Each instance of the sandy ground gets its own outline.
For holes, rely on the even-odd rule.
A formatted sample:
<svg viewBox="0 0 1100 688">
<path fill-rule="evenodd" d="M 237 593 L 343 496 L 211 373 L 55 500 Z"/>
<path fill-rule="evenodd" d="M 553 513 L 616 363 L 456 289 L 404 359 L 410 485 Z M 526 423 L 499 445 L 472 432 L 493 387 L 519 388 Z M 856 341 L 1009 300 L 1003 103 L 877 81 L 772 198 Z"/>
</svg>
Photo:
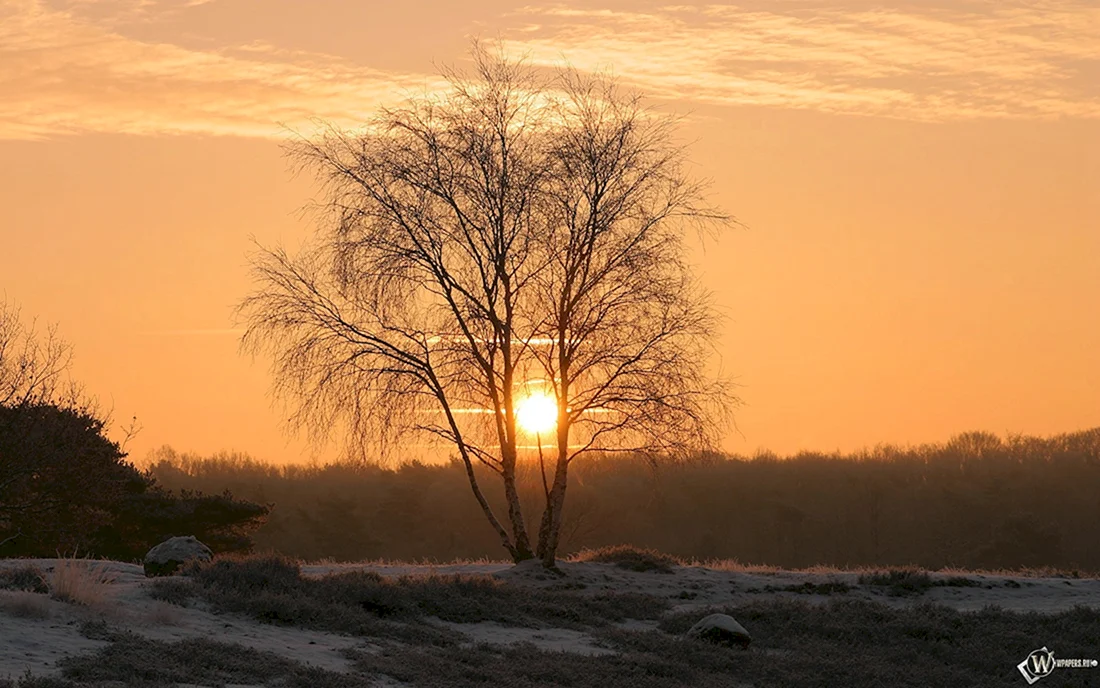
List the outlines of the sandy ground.
<svg viewBox="0 0 1100 688">
<path fill-rule="evenodd" d="M 516 567 L 503 563 L 428 566 L 363 564 L 303 565 L 303 574 L 318 576 L 337 571 L 369 569 L 386 576 L 468 574 L 490 575 L 520 586 L 582 584 L 587 592 L 634 591 L 668 598 L 676 610 L 699 609 L 701 617 L 706 607 L 742 604 L 757 598 L 789 598 L 821 603 L 837 597 L 785 590 L 806 584 L 847 583 L 853 587 L 844 597 L 873 600 L 895 606 L 908 606 L 917 601 L 939 603 L 965 612 L 993 605 L 1013 611 L 1055 613 L 1081 605 L 1100 609 L 1100 579 L 1045 578 L 971 573 L 931 574 L 934 581 L 960 575 L 979 584 L 972 587 L 934 587 L 918 597 L 892 597 L 884 588 L 858 585 L 858 572 L 815 571 L 803 572 L 737 570 L 696 566 L 677 567 L 672 574 L 630 572 L 610 564 L 562 562 L 564 577 L 548 574 L 532 561 Z M 155 639 L 170 640 L 199 636 L 234 642 L 335 671 L 348 669 L 343 650 L 363 646 L 363 640 L 334 634 L 262 624 L 240 616 L 210 613 L 200 607 L 181 608 L 149 598 L 150 583 L 138 565 L 103 561 L 110 581 L 104 601 L 88 609 L 30 593 L 0 591 L 0 678 L 17 678 L 29 670 L 34 675 L 54 674 L 59 657 L 90 652 L 106 643 L 81 637 L 79 627 L 83 620 L 100 619 Z M 592 654 L 608 653 L 583 632 L 554 628 L 512 628 L 493 623 L 459 624 L 437 622 L 465 634 L 474 642 L 507 643 L 526 641 L 550 650 Z M 0 568 L 32 564 L 49 573 L 57 563 L 55 559 L 0 560 Z M 621 626 L 634 629 L 654 628 L 656 622 L 628 621 Z"/>
</svg>

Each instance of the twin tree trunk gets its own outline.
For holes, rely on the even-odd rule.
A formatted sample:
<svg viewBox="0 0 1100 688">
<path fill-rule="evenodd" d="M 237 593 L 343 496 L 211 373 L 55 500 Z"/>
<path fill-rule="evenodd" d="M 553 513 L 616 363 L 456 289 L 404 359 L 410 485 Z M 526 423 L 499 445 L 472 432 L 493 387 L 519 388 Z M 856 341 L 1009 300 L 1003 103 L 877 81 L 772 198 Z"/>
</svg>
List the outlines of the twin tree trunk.
<svg viewBox="0 0 1100 688">
<path fill-rule="evenodd" d="M 483 498 L 478 500 L 490 522 L 501 537 L 503 545 L 516 563 L 537 557 L 547 569 L 555 566 L 568 478 L 568 429 L 558 432 L 558 454 L 553 482 L 546 494 L 546 501 L 540 523 L 536 548 L 533 552 L 523 516 L 515 474 L 516 458 L 512 457 L 505 465 L 503 482 L 508 511 L 508 521 L 513 532 L 510 538 Z M 476 494 L 481 494 L 473 473 L 468 471 L 468 476 Z"/>
</svg>

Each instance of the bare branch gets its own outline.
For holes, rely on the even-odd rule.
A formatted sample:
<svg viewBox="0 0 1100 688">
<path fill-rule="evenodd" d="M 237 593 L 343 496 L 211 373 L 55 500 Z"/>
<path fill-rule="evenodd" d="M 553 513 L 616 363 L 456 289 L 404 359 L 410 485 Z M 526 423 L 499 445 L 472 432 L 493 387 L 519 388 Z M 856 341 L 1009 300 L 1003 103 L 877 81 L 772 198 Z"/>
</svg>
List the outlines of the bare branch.
<svg viewBox="0 0 1100 688">
<path fill-rule="evenodd" d="M 704 202 L 704 186 L 684 173 L 685 150 L 673 141 L 676 121 L 644 108 L 640 95 L 623 93 L 611 80 L 563 69 L 553 81 L 475 42 L 473 75 L 444 68 L 449 90 L 445 97 L 424 97 L 381 112 L 357 133 L 326 126 L 316 138 L 299 138 L 286 149 L 299 168 L 315 174 L 326 200 L 315 208 L 319 231 L 300 253 L 260 248 L 251 261 L 256 290 L 238 305 L 245 328 L 243 351 L 271 356 L 274 393 L 287 404 L 289 426 L 320 442 L 343 433 L 347 453 L 386 452 L 402 437 L 414 435 L 457 448 L 478 502 L 504 545 L 517 561 L 531 555 L 516 485 L 521 429 L 517 428 L 516 408 L 530 379 L 544 380 L 559 404 L 552 480 L 543 469 L 545 505 L 537 553 L 553 565 L 569 463 L 584 453 L 628 447 L 658 456 L 713 447 L 733 401 L 728 385 L 707 375 L 707 359 L 717 326 L 709 297 L 692 278 L 683 238 L 688 227 L 723 227 L 730 219 Z M 486 503 L 473 470 L 478 461 L 503 481 L 510 534 Z"/>
</svg>

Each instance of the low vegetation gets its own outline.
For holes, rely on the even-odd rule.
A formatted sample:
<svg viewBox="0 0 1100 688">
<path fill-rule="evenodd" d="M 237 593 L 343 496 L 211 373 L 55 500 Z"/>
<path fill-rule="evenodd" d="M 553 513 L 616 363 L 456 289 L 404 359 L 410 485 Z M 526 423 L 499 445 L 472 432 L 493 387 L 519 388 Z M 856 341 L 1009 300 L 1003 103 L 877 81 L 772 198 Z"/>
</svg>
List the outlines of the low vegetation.
<svg viewBox="0 0 1100 688">
<path fill-rule="evenodd" d="M 1089 657 L 1094 652 L 1100 613 L 1083 608 L 1055 615 L 1009 613 L 995 608 L 966 613 L 928 604 L 900 610 L 867 601 L 837 599 L 825 605 L 773 601 L 663 616 L 656 631 L 628 631 L 610 625 L 591 631 L 613 654 L 594 656 L 563 654 L 520 643 L 509 646 L 411 643 L 397 639 L 374 639 L 376 651 L 349 651 L 353 672 L 344 674 L 308 667 L 267 653 L 204 639 L 164 642 L 121 633 L 95 635 L 112 643 L 95 653 L 63 660 L 59 679 L 25 679 L 7 685 L 22 688 L 75 688 L 79 686 L 206 684 L 272 684 L 321 688 L 363 685 L 367 680 L 388 677 L 416 687 L 565 686 L 576 688 L 716 688 L 742 684 L 777 686 L 890 686 L 965 685 L 980 688 L 1009 685 L 1021 680 L 1014 666 L 1033 650 L 1037 637 L 1066 657 Z M 755 641 L 749 651 L 735 651 L 682 637 L 703 612 L 729 612 L 751 629 Z M 1060 686 L 1086 686 L 1093 677 L 1090 670 L 1062 670 L 1057 678 Z"/>
<path fill-rule="evenodd" d="M 785 586 L 781 590 L 787 592 L 793 592 L 799 594 L 825 595 L 842 594 L 847 594 L 853 590 L 853 586 L 847 583 L 839 581 L 829 581 L 822 583 L 815 583 L 808 581 L 801 584 Z M 774 589 L 773 586 L 766 586 L 764 590 Z"/>
<path fill-rule="evenodd" d="M 1042 642 L 1064 657 L 1093 657 L 1100 611 L 1081 607 L 1061 614 L 1013 613 L 993 607 L 967 613 L 920 601 L 901 608 L 845 595 L 857 586 L 841 581 L 782 587 L 775 591 L 833 596 L 823 603 L 800 598 L 758 599 L 741 605 L 672 611 L 667 600 L 639 594 L 604 594 L 554 587 L 521 586 L 484 576 L 439 575 L 387 578 L 366 570 L 304 577 L 297 561 L 278 556 L 224 557 L 187 566 L 184 576 L 154 580 L 150 591 L 166 608 L 201 603 L 214 611 L 245 614 L 266 623 L 361 636 L 368 645 L 346 651 L 350 669 L 345 674 L 308 666 L 270 653 L 208 639 L 165 641 L 144 638 L 100 620 L 84 623 L 81 633 L 109 644 L 95 652 L 60 661 L 60 676 L 0 681 L 0 688 L 106 688 L 124 684 L 165 688 L 181 683 L 207 685 L 243 684 L 338 688 L 396 680 L 413 687 L 558 686 L 576 688 L 716 688 L 734 685 L 799 686 L 892 686 L 904 688 L 932 685 L 1003 686 L 1020 679 L 1014 667 Z M 577 629 L 587 633 L 607 654 L 563 654 L 520 642 L 506 646 L 471 642 L 464 634 L 439 622 L 472 623 L 490 621 L 507 626 Z M 969 587 L 987 584 L 968 575 L 934 575 L 914 567 L 862 572 L 857 584 L 913 598 L 938 586 Z M 703 616 L 716 612 L 731 614 L 750 630 L 754 640 L 748 651 L 733 650 L 686 638 L 684 633 Z M 579 559 L 632 566 L 639 561 L 669 565 L 669 559 L 656 552 L 617 547 L 587 553 Z M 20 589 L 34 584 L 28 567 L 2 573 L 12 591 L 46 601 L 47 597 Z M 1092 670 L 1063 670 L 1057 678 L 1061 686 L 1086 686 L 1094 678 Z M 630 619 L 655 621 L 650 630 L 635 630 L 616 623 Z"/>
<path fill-rule="evenodd" d="M 47 619 L 52 615 L 48 598 L 41 594 L 20 590 L 18 591 L 0 591 L 0 613 L 19 618 L 28 618 Z"/>
<path fill-rule="evenodd" d="M 22 591 L 44 594 L 49 592 L 46 575 L 42 570 L 35 566 L 27 564 L 8 568 L 0 568 L 0 590 Z"/>
<path fill-rule="evenodd" d="M 460 637 L 441 626 L 409 624 L 428 618 L 457 623 L 495 622 L 504 625 L 527 627 L 548 626 L 581 629 L 600 627 L 626 619 L 656 619 L 669 607 L 666 600 L 638 593 L 610 593 L 588 594 L 573 589 L 530 589 L 513 586 L 484 575 L 445 575 L 386 578 L 368 570 L 337 573 L 317 578 L 303 577 L 297 562 L 276 555 L 244 558 L 221 558 L 211 563 L 191 565 L 187 571 L 188 580 L 157 583 L 153 593 L 158 600 L 187 605 L 190 599 L 201 598 L 218 611 L 243 613 L 261 621 L 357 635 L 404 638 L 406 642 L 425 642 L 435 645 L 454 645 Z"/>
<path fill-rule="evenodd" d="M 621 568 L 637 572 L 654 572 L 668 574 L 673 573 L 673 567 L 683 563 L 675 558 L 653 550 L 643 549 L 628 545 L 602 547 L 592 550 L 586 549 L 573 556 L 570 560 L 580 562 L 609 563 Z"/>
<path fill-rule="evenodd" d="M 864 574 L 859 577 L 859 584 L 885 588 L 892 596 L 910 596 L 922 594 L 934 586 L 933 580 L 928 572 L 912 568 L 901 568 L 887 571 Z"/>
<path fill-rule="evenodd" d="M 883 571 L 878 571 L 861 574 L 858 580 L 861 585 L 883 588 L 892 596 L 915 596 L 920 595 L 935 587 L 983 587 L 983 582 L 964 576 L 950 576 L 942 578 L 933 578 L 928 572 L 911 567 L 904 567 Z M 1019 583 L 1009 580 L 1004 583 L 1009 587 L 1020 587 Z M 985 587 L 992 587 L 992 583 L 987 583 Z"/>
<path fill-rule="evenodd" d="M 112 633 L 106 638 L 98 634 L 96 639 L 109 639 L 111 644 L 90 654 L 62 659 L 59 663 L 61 677 L 27 677 L 15 683 L 0 681 L 0 688 L 55 688 L 102 687 L 122 685 L 173 688 L 178 685 L 212 685 L 274 683 L 286 688 L 354 688 L 362 685 L 362 677 L 320 669 L 283 658 L 274 653 L 261 651 L 235 644 L 199 638 L 170 642 L 155 640 L 128 633 Z"/>
</svg>

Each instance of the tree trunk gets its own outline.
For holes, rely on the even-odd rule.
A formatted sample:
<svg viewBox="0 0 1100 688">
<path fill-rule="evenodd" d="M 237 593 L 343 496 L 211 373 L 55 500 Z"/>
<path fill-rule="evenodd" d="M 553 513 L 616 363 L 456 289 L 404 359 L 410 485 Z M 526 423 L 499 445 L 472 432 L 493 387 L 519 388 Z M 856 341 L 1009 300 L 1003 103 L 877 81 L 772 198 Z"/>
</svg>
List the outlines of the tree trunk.
<svg viewBox="0 0 1100 688">
<path fill-rule="evenodd" d="M 508 504 L 508 513 L 513 533 L 514 551 L 511 552 L 515 563 L 529 559 L 534 556 L 531 550 L 530 542 L 524 521 L 515 476 L 515 467 L 514 459 L 510 468 L 506 468 L 503 479 L 506 499 Z"/>
<path fill-rule="evenodd" d="M 502 545 L 509 553 L 516 563 L 525 559 L 531 558 L 530 547 L 526 540 L 526 533 L 523 550 L 513 544 L 506 531 L 496 516 L 481 490 L 474 472 L 473 462 L 465 445 L 461 440 L 461 434 L 454 416 L 444 398 L 440 398 L 450 427 L 456 438 L 459 438 L 458 447 L 460 455 L 465 467 L 469 483 L 477 501 L 488 520 L 500 538 Z M 514 481 L 514 464 L 513 462 L 512 475 Z"/>
<path fill-rule="evenodd" d="M 476 499 L 490 523 L 500 538 L 502 545 L 512 557 L 515 563 L 531 557 L 528 544 L 525 557 L 511 541 L 506 531 L 493 512 L 482 492 L 475 476 L 472 463 L 464 448 L 460 447 L 468 479 Z"/>
<path fill-rule="evenodd" d="M 546 568 L 554 568 L 556 564 L 556 553 L 558 545 L 565 497 L 568 480 L 569 446 L 568 448 L 569 425 L 564 412 L 559 412 L 559 420 L 557 432 L 557 445 L 558 453 L 553 483 L 547 498 L 547 504 L 540 524 L 539 539 L 537 550 L 538 557 Z"/>
<path fill-rule="evenodd" d="M 538 549 L 538 555 L 545 568 L 553 568 L 556 564 L 556 552 L 558 548 L 564 503 L 566 492 L 568 472 L 568 462 L 560 457 L 555 472 L 554 480 L 540 526 Z"/>
</svg>

